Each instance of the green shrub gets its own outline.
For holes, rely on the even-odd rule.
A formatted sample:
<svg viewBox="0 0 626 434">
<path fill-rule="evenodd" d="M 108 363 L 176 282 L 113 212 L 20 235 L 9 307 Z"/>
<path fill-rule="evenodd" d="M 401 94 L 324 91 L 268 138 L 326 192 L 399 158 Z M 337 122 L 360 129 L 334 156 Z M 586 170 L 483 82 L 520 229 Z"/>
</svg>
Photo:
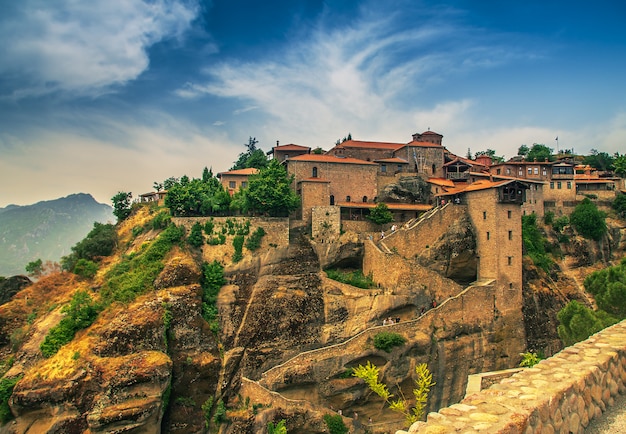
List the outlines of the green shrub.
<svg viewBox="0 0 626 434">
<path fill-rule="evenodd" d="M 330 434 L 345 434 L 349 432 L 348 428 L 345 425 L 341 416 L 337 415 L 326 414 L 323 418 L 328 428 Z"/>
<path fill-rule="evenodd" d="M 245 246 L 249 251 L 254 251 L 260 248 L 261 242 L 266 233 L 262 227 L 258 227 L 252 235 L 248 237 L 246 241 Z"/>
<path fill-rule="evenodd" d="M 233 241 L 234 253 L 232 258 L 233 262 L 239 262 L 243 257 L 243 253 L 242 253 L 244 241 L 244 237 L 241 235 L 236 235 L 233 239 Z"/>
<path fill-rule="evenodd" d="M 219 235 L 213 237 L 209 237 L 208 241 L 206 242 L 210 245 L 221 245 L 225 244 L 226 238 L 224 234 L 217 234 Z"/>
<path fill-rule="evenodd" d="M 522 216 L 522 229 L 523 247 L 524 253 L 530 257 L 535 265 L 548 273 L 554 265 L 553 261 L 547 253 L 545 248 L 548 244 L 547 240 L 540 231 L 536 223 L 536 216 L 533 212 L 533 214 Z"/>
<path fill-rule="evenodd" d="M 396 333 L 390 332 L 380 332 L 374 336 L 374 347 L 385 352 L 390 353 L 395 346 L 401 346 L 405 344 L 406 340 L 402 335 Z"/>
<path fill-rule="evenodd" d="M 49 332 L 40 346 L 40 348 L 44 357 L 50 357 L 58 352 L 61 347 L 73 339 L 77 331 L 85 328 L 92 324 L 101 309 L 100 305 L 94 302 L 89 294 L 84 291 L 77 291 L 74 295 L 69 305 L 65 306 L 62 310 L 66 315 L 55 327 L 51 328 Z"/>
<path fill-rule="evenodd" d="M 556 232 L 561 233 L 565 227 L 566 226 L 570 223 L 568 216 L 565 215 L 560 217 L 555 220 L 554 221 L 552 225 L 553 228 Z"/>
<path fill-rule="evenodd" d="M 143 231 L 144 230 L 143 227 L 139 226 L 136 226 L 132 228 L 132 233 L 131 231 L 133 238 L 134 238 L 141 234 Z"/>
<path fill-rule="evenodd" d="M 154 217 L 151 221 L 151 225 L 152 229 L 156 230 L 163 229 L 170 225 L 171 221 L 171 217 L 168 211 L 162 211 L 157 214 Z"/>
<path fill-rule="evenodd" d="M 202 315 L 209 325 L 213 333 L 219 332 L 219 323 L 217 305 L 217 297 L 221 288 L 226 282 L 223 272 L 223 266 L 216 260 L 211 263 L 204 263 L 202 267 L 201 285 L 203 289 L 202 304 Z"/>
<path fill-rule="evenodd" d="M 202 233 L 202 227 L 198 221 L 192 227 L 189 235 L 187 239 L 188 244 L 194 247 L 201 247 L 204 243 L 204 237 Z"/>
<path fill-rule="evenodd" d="M 532 367 L 538 363 L 544 358 L 540 356 L 540 355 L 534 352 L 521 353 L 522 359 L 519 365 L 521 367 L 528 367 L 528 368 Z"/>
<path fill-rule="evenodd" d="M 210 423 L 210 416 L 214 401 L 214 398 L 211 396 L 203 403 L 201 407 L 205 422 L 205 428 L 209 429 Z"/>
<path fill-rule="evenodd" d="M 623 259 L 620 264 L 590 273 L 584 280 L 584 285 L 586 290 L 593 295 L 599 309 L 600 309 L 619 319 L 626 319 L 626 259 Z"/>
<path fill-rule="evenodd" d="M 552 224 L 554 220 L 554 214 L 552 211 L 548 211 L 544 213 L 544 224 L 548 225 L 552 225 Z"/>
<path fill-rule="evenodd" d="M 560 323 L 557 330 L 559 335 L 565 346 L 569 346 L 586 339 L 593 334 L 611 325 L 617 323 L 617 319 L 602 311 L 594 311 L 581 304 L 576 301 L 570 301 L 565 307 L 558 312 L 557 316 Z"/>
<path fill-rule="evenodd" d="M 116 227 L 111 224 L 103 224 L 95 222 L 93 228 L 86 237 L 71 248 L 72 253 L 61 258 L 61 265 L 64 270 L 69 271 L 73 270 L 78 260 L 83 259 L 92 261 L 98 258 L 111 255 L 118 242 Z"/>
<path fill-rule="evenodd" d="M 362 271 L 358 270 L 351 272 L 345 272 L 335 269 L 326 269 L 325 272 L 328 278 L 344 283 L 363 289 L 367 289 L 376 287 L 376 285 L 371 276 L 372 275 L 367 276 L 363 275 Z"/>
<path fill-rule="evenodd" d="M 214 414 L 213 419 L 214 424 L 218 426 L 222 423 L 226 421 L 227 421 L 226 414 L 226 408 L 224 402 L 220 399 L 217 403 L 216 409 Z"/>
<path fill-rule="evenodd" d="M 273 422 L 268 422 L 268 427 L 267 425 L 268 433 L 269 434 L 287 434 L 286 421 L 283 419 L 278 422 L 278 423 L 274 424 Z"/>
<path fill-rule="evenodd" d="M 96 274 L 98 269 L 98 265 L 94 262 L 89 260 L 83 259 L 79 259 L 74 267 L 73 272 L 79 276 L 89 279 L 93 278 Z"/>
<path fill-rule="evenodd" d="M 9 406 L 8 401 L 11 396 L 13 392 L 14 387 L 17 383 L 22 377 L 18 376 L 13 378 L 2 378 L 0 381 L 0 423 L 5 424 L 14 418 Z"/>
<path fill-rule="evenodd" d="M 103 300 L 107 303 L 114 301 L 127 303 L 133 300 L 138 295 L 150 288 L 164 267 L 163 260 L 172 247 L 184 238 L 184 229 L 171 223 L 156 239 L 149 243 L 144 244 L 141 251 L 131 257 L 126 257 L 119 263 L 112 267 L 106 275 L 107 281 L 102 290 Z"/>
<path fill-rule="evenodd" d="M 206 221 L 204 227 L 204 231 L 206 234 L 207 235 L 212 235 L 214 227 L 214 223 L 213 219 L 209 219 L 211 220 Z"/>
<path fill-rule="evenodd" d="M 601 239 L 603 235 L 607 232 L 607 228 L 605 220 L 606 214 L 599 210 L 594 203 L 589 200 L 589 198 L 585 198 L 575 208 L 570 217 L 571 223 L 579 234 L 586 238 L 592 239 L 597 241 Z"/>
<path fill-rule="evenodd" d="M 612 204 L 612 208 L 617 212 L 620 217 L 625 218 L 626 218 L 626 194 L 619 194 L 613 202 Z"/>
</svg>

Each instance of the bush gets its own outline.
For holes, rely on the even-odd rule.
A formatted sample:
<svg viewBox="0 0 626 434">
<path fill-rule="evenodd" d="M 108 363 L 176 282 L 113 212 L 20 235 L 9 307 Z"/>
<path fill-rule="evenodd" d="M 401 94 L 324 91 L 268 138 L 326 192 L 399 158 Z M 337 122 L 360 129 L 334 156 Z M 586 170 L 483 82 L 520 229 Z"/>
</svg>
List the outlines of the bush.
<svg viewBox="0 0 626 434">
<path fill-rule="evenodd" d="M 553 221 L 552 227 L 556 232 L 561 233 L 565 227 L 566 226 L 570 223 L 568 216 L 564 215 Z"/>
<path fill-rule="evenodd" d="M 96 275 L 98 269 L 98 265 L 94 262 L 89 260 L 83 259 L 79 259 L 76 264 L 73 270 L 74 273 L 84 278 L 91 279 Z"/>
<path fill-rule="evenodd" d="M 552 224 L 554 220 L 554 213 L 551 211 L 547 211 L 544 215 L 544 224 L 548 225 L 552 225 Z"/>
<path fill-rule="evenodd" d="M 2 378 L 0 381 L 0 423 L 5 424 L 13 419 L 13 415 L 8 404 L 8 401 L 11 396 L 13 392 L 14 387 L 21 378 L 21 376 L 11 378 Z"/>
<path fill-rule="evenodd" d="M 581 304 L 576 301 L 570 301 L 565 307 L 558 312 L 557 316 L 560 323 L 558 327 L 558 333 L 565 346 L 569 346 L 586 339 L 593 334 L 611 325 L 617 323 L 617 319 L 602 311 L 594 311 Z"/>
<path fill-rule="evenodd" d="M 343 272 L 339 270 L 335 269 L 326 269 L 325 272 L 328 278 L 363 289 L 367 289 L 376 287 L 376 285 L 371 276 L 372 275 L 365 276 L 360 269 L 352 272 Z"/>
<path fill-rule="evenodd" d="M 266 232 L 262 227 L 258 227 L 252 235 L 248 237 L 246 241 L 245 246 L 248 250 L 253 251 L 257 250 L 260 247 L 263 236 L 265 236 Z"/>
<path fill-rule="evenodd" d="M 171 222 L 171 217 L 169 213 L 169 211 L 163 211 L 161 212 L 160 212 L 152 219 L 151 224 L 152 229 L 157 230 L 166 228 Z"/>
<path fill-rule="evenodd" d="M 374 347 L 385 352 L 390 353 L 395 346 L 401 346 L 405 344 L 406 340 L 402 335 L 396 333 L 390 332 L 382 332 L 374 335 Z"/>
<path fill-rule="evenodd" d="M 226 282 L 223 272 L 223 266 L 216 260 L 211 263 L 204 263 L 202 267 L 201 285 L 203 289 L 202 303 L 202 315 L 209 325 L 212 332 L 217 333 L 219 330 L 219 325 L 217 305 L 217 297 L 221 288 Z"/>
<path fill-rule="evenodd" d="M 334 415 L 326 414 L 323 418 L 328 428 L 330 434 L 345 434 L 349 432 L 343 421 L 342 417 L 339 415 Z"/>
<path fill-rule="evenodd" d="M 597 209 L 596 205 L 587 198 L 580 202 L 570 216 L 571 223 L 579 234 L 586 238 L 592 239 L 597 241 L 601 239 L 603 235 L 607 232 L 607 228 L 605 220 L 605 213 Z"/>
<path fill-rule="evenodd" d="M 598 308 L 620 319 L 626 318 L 626 259 L 623 259 L 619 265 L 610 267 L 590 273 L 585 279 L 584 283 L 585 289 L 593 295 L 596 301 Z"/>
<path fill-rule="evenodd" d="M 111 224 L 103 224 L 95 222 L 93 228 L 86 237 L 71 248 L 72 252 L 70 255 L 61 258 L 61 264 L 64 270 L 69 271 L 73 270 L 78 260 L 83 259 L 92 261 L 99 257 L 108 256 L 112 254 L 118 240 L 117 232 L 115 226 Z"/>
<path fill-rule="evenodd" d="M 50 357 L 58 352 L 61 347 L 73 339 L 77 331 L 85 328 L 92 324 L 96 318 L 101 308 L 98 304 L 94 302 L 89 294 L 84 291 L 77 291 L 74 295 L 69 305 L 64 307 L 61 311 L 67 314 L 56 326 L 51 329 L 40 346 L 41 351 L 45 357 Z"/>
<path fill-rule="evenodd" d="M 244 237 L 241 235 L 236 235 L 233 239 L 233 241 L 234 253 L 232 258 L 233 262 L 239 262 L 243 257 L 242 251 L 244 242 Z"/>
<path fill-rule="evenodd" d="M 213 233 L 214 225 L 213 219 L 211 217 L 211 220 L 205 222 L 204 229 L 204 233 L 205 231 L 206 235 L 210 235 Z"/>
<path fill-rule="evenodd" d="M 522 233 L 524 253 L 530 257 L 535 265 L 540 268 L 549 273 L 555 263 L 546 252 L 547 240 L 540 231 L 536 223 L 536 216 L 533 212 L 533 214 L 522 216 Z"/>
<path fill-rule="evenodd" d="M 207 243 L 210 245 L 221 245 L 225 244 L 226 238 L 224 234 L 218 234 L 217 236 L 211 237 L 207 240 Z"/>
<path fill-rule="evenodd" d="M 626 194 L 619 194 L 613 202 L 612 204 L 612 208 L 617 212 L 620 217 L 625 218 L 626 218 Z"/>
<path fill-rule="evenodd" d="M 204 237 L 202 233 L 202 227 L 198 221 L 192 227 L 189 235 L 187 241 L 190 245 L 197 248 L 204 244 Z"/>
</svg>

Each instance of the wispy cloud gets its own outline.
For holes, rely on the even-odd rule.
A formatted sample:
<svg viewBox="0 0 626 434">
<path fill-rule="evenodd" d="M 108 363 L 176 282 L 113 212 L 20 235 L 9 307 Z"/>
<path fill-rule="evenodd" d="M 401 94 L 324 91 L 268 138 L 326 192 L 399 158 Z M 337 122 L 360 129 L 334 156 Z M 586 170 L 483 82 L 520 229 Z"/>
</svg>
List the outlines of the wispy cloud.
<svg viewBox="0 0 626 434">
<path fill-rule="evenodd" d="M 465 75 L 470 71 L 492 68 L 526 55 L 520 48 L 507 46 L 501 35 L 491 35 L 457 22 L 454 11 L 405 27 L 399 11 L 371 9 L 384 7 L 378 3 L 371 2 L 361 10 L 361 14 L 340 28 L 328 28 L 322 19 L 310 32 L 261 60 L 223 62 L 206 68 L 207 81 L 186 84 L 177 91 L 179 96 L 189 98 L 206 94 L 222 98 L 237 99 L 254 107 L 272 118 L 263 127 L 267 133 L 290 140 L 314 137 L 327 143 L 335 142 L 331 135 L 344 134 L 348 131 L 369 136 L 363 138 L 387 140 L 410 140 L 411 129 L 429 126 L 443 130 L 458 122 L 472 103 L 462 96 L 458 101 L 437 101 L 437 106 L 422 96 L 426 87 L 452 79 L 461 69 Z"/>
<path fill-rule="evenodd" d="M 125 83 L 135 78 L 149 67 L 147 49 L 155 43 L 167 38 L 181 38 L 199 12 L 197 1 L 179 1 L 157 0 L 147 2 L 139 0 L 113 0 L 94 2 L 78 2 L 70 0 L 49 1 L 45 0 L 22 0 L 4 8 L 0 24 L 0 76 L 14 83 L 11 94 L 2 96 L 16 99 L 62 91 L 69 91 L 75 94 L 95 95 L 108 90 L 112 86 Z"/>
</svg>

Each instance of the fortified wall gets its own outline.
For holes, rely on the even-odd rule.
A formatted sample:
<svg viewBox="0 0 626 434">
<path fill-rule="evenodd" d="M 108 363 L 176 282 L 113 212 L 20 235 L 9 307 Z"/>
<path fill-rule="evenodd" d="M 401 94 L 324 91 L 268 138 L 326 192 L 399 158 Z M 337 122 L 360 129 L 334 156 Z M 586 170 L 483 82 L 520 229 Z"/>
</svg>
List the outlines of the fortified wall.
<svg viewBox="0 0 626 434">
<path fill-rule="evenodd" d="M 564 433 L 583 433 L 590 420 L 601 416 L 608 406 L 613 405 L 615 396 L 626 393 L 626 320 L 592 336 L 587 340 L 570 347 L 530 368 L 516 374 L 485 390 L 468 396 L 459 403 L 429 414 L 426 422 L 418 422 L 412 426 L 410 432 L 428 433 L 481 432 L 516 434 Z M 407 434 L 405 430 L 397 434 Z"/>
</svg>

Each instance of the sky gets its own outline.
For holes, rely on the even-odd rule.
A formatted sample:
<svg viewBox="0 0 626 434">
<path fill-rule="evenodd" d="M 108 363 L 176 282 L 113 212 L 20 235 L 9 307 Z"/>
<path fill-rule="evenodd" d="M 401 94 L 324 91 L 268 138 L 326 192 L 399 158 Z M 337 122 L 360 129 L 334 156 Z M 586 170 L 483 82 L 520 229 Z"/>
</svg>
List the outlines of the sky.
<svg viewBox="0 0 626 434">
<path fill-rule="evenodd" d="M 267 2 L 243 0 L 0 0 L 0 206 L 25 205 L 78 193 L 90 193 L 98 202 L 110 204 L 117 191 L 131 192 L 134 197 L 153 190 L 153 183 L 184 175 L 199 179 L 205 166 L 217 173 L 229 170 L 252 136 L 266 152 L 278 143 L 328 148 L 350 133 L 355 140 L 407 143 L 413 134 L 431 130 L 442 134 L 445 148 L 459 155 L 492 149 L 508 160 L 522 144 L 540 143 L 585 154 L 592 150 L 626 153 L 626 1 L 597 1 L 403 0 L 275 0 Z"/>
</svg>

